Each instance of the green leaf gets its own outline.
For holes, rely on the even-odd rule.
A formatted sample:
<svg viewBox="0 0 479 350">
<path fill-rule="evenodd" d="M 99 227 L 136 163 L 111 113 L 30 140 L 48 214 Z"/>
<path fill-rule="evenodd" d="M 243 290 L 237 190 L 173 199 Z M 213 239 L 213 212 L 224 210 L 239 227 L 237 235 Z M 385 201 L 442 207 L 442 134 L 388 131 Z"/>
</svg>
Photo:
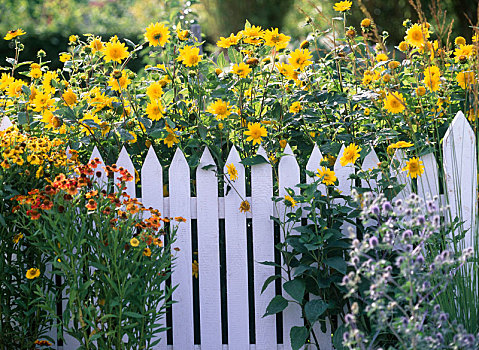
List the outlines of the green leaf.
<svg viewBox="0 0 479 350">
<path fill-rule="evenodd" d="M 17 116 L 18 120 L 18 124 L 22 125 L 27 124 L 27 114 L 24 112 L 19 112 Z"/>
<path fill-rule="evenodd" d="M 266 288 L 267 288 L 269 284 L 279 278 L 281 278 L 281 275 L 275 275 L 268 277 L 264 283 L 262 288 L 261 293 L 262 294 Z"/>
<path fill-rule="evenodd" d="M 269 304 L 266 309 L 266 311 L 263 317 L 270 315 L 272 315 L 282 311 L 288 306 L 288 302 L 285 298 L 280 295 L 278 295 L 273 298 Z"/>
<path fill-rule="evenodd" d="M 143 318 L 144 316 L 140 314 L 135 312 L 125 311 L 124 310 L 123 314 L 130 317 L 137 318 Z"/>
<path fill-rule="evenodd" d="M 217 61 L 216 59 L 217 64 L 220 69 L 224 69 L 227 65 L 228 64 L 224 56 L 224 52 L 221 52 L 217 57 Z"/>
<path fill-rule="evenodd" d="M 257 165 L 257 164 L 268 163 L 266 159 L 262 156 L 261 155 L 257 155 L 250 157 L 246 158 L 239 162 L 246 166 Z"/>
<path fill-rule="evenodd" d="M 295 350 L 299 350 L 305 343 L 309 335 L 309 332 L 306 327 L 302 326 L 304 327 L 292 327 L 290 331 L 290 336 L 292 349 Z"/>
<path fill-rule="evenodd" d="M 347 265 L 345 261 L 342 257 L 337 256 L 335 257 L 328 258 L 324 260 L 324 263 L 332 268 L 333 268 L 342 273 L 345 274 L 347 269 Z"/>
<path fill-rule="evenodd" d="M 276 263 L 267 261 L 262 261 L 264 262 L 260 262 L 258 263 L 264 265 L 269 266 L 273 266 L 281 268 L 282 266 Z"/>
<path fill-rule="evenodd" d="M 332 342 L 335 349 L 338 350 L 343 350 L 348 349 L 344 346 L 343 345 L 343 334 L 345 333 L 346 329 L 345 325 L 343 323 L 342 325 L 338 327 L 338 328 L 334 333 L 332 338 Z"/>
<path fill-rule="evenodd" d="M 242 56 L 237 50 L 232 47 L 229 47 L 228 50 L 228 56 L 230 60 L 233 64 L 240 64 L 242 61 Z"/>
<path fill-rule="evenodd" d="M 324 301 L 320 299 L 316 299 L 314 300 L 308 301 L 305 306 L 305 314 L 307 319 L 312 323 L 316 322 L 321 315 L 327 310 L 328 306 L 328 304 Z"/>
<path fill-rule="evenodd" d="M 305 289 L 305 284 L 303 280 L 299 279 L 294 279 L 289 281 L 288 281 L 283 284 L 283 289 L 295 300 L 299 302 L 303 300 Z"/>
</svg>

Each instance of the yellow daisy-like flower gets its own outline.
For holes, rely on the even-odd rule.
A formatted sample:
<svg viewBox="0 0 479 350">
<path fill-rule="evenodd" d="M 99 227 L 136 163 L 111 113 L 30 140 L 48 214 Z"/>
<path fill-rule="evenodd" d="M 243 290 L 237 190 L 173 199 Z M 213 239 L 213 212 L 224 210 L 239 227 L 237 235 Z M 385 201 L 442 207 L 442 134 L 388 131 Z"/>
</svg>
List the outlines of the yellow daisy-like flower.
<svg viewBox="0 0 479 350">
<path fill-rule="evenodd" d="M 336 183 L 337 178 L 334 171 L 330 170 L 330 169 L 323 166 L 323 167 L 317 169 L 318 173 L 316 176 L 319 176 L 317 177 L 321 178 L 321 182 L 329 186 L 330 185 L 334 185 L 335 181 Z"/>
<path fill-rule="evenodd" d="M 237 178 L 238 180 L 238 172 L 236 168 L 233 163 L 231 163 L 226 165 L 228 174 L 230 179 L 230 180 L 234 182 Z"/>
<path fill-rule="evenodd" d="M 240 209 L 239 207 L 240 212 L 245 212 L 243 213 L 249 212 L 251 211 L 251 207 L 249 202 L 247 200 L 243 200 L 240 205 Z"/>
<path fill-rule="evenodd" d="M 387 61 L 388 60 L 388 56 L 387 55 L 383 53 L 379 53 L 376 57 L 376 61 L 379 62 Z"/>
<path fill-rule="evenodd" d="M 95 54 L 97 52 L 101 52 L 103 51 L 105 47 L 104 44 L 101 40 L 102 39 L 98 37 L 98 38 L 93 39 L 90 43 L 88 47 L 91 49 L 92 53 L 93 54 Z"/>
<path fill-rule="evenodd" d="M 297 205 L 297 201 L 294 200 L 290 195 L 286 195 L 284 198 L 285 205 L 288 207 L 292 207 L 293 208 Z"/>
<path fill-rule="evenodd" d="M 426 41 L 429 37 L 429 32 L 426 25 L 414 24 L 407 30 L 406 34 L 405 41 L 407 44 L 417 48 L 419 48 L 423 47 Z"/>
<path fill-rule="evenodd" d="M 456 77 L 456 80 L 461 88 L 466 89 L 471 89 L 472 87 L 476 82 L 475 76 L 473 71 L 464 71 L 459 73 L 458 73 Z"/>
<path fill-rule="evenodd" d="M 217 99 L 216 101 L 208 106 L 207 111 L 208 112 L 215 115 L 216 119 L 221 120 L 227 118 L 231 113 L 232 108 L 229 103 L 229 102 L 222 101 L 221 99 Z"/>
<path fill-rule="evenodd" d="M 162 88 L 162 84 L 158 82 L 155 82 L 148 86 L 148 87 L 146 91 L 146 94 L 150 99 L 152 101 L 158 100 L 164 93 Z"/>
<path fill-rule="evenodd" d="M 309 60 L 312 58 L 311 52 L 307 49 L 296 49 L 295 51 L 291 52 L 290 57 L 288 61 L 291 66 L 295 69 L 299 69 L 303 71 L 305 67 L 312 64 L 313 62 Z"/>
<path fill-rule="evenodd" d="M 170 37 L 170 32 L 168 28 L 163 24 L 157 23 L 152 23 L 146 28 L 145 39 L 149 42 L 149 46 L 159 46 L 164 47 L 168 41 Z"/>
<path fill-rule="evenodd" d="M 15 234 L 13 238 L 13 242 L 16 244 L 25 236 L 21 233 L 17 234 Z"/>
<path fill-rule="evenodd" d="M 416 157 L 413 157 L 406 162 L 406 166 L 401 170 L 404 171 L 408 171 L 408 176 L 412 178 L 416 178 L 421 175 L 424 171 L 424 169 L 423 162 Z"/>
<path fill-rule="evenodd" d="M 117 70 L 116 70 L 114 71 L 113 71 L 108 82 L 108 84 L 114 92 L 115 91 L 120 91 L 125 89 L 131 82 L 132 81 L 128 78 L 128 74 L 123 70 L 121 73 Z"/>
<path fill-rule="evenodd" d="M 104 58 L 105 62 L 108 62 L 113 61 L 119 63 L 123 60 L 127 58 L 129 54 L 128 49 L 126 48 L 124 43 L 121 43 L 116 40 L 114 40 L 107 43 L 104 50 Z"/>
<path fill-rule="evenodd" d="M 252 70 L 249 66 L 243 62 L 239 63 L 241 64 L 235 64 L 232 69 L 233 73 L 237 75 L 242 78 L 245 78 Z"/>
<path fill-rule="evenodd" d="M 11 31 L 10 32 L 9 30 L 4 38 L 6 40 L 10 40 L 16 37 L 21 36 L 26 34 L 26 32 L 19 28 L 19 29 Z"/>
<path fill-rule="evenodd" d="M 7 90 L 7 96 L 12 97 L 19 97 L 22 92 L 22 86 L 25 85 L 23 81 L 18 79 L 16 79 L 8 85 Z"/>
<path fill-rule="evenodd" d="M 426 94 L 426 88 L 424 86 L 421 86 L 417 87 L 415 91 L 416 91 L 416 95 L 418 96 L 422 96 Z"/>
<path fill-rule="evenodd" d="M 30 74 L 29 74 L 31 78 L 36 79 L 37 79 L 41 78 L 42 74 L 43 74 L 40 68 L 33 68 L 32 70 L 31 68 Z"/>
<path fill-rule="evenodd" d="M 440 79 L 441 75 L 439 67 L 438 67 L 434 65 L 433 66 L 427 67 L 424 72 L 424 78 L 423 82 L 428 89 L 432 91 L 436 91 L 439 90 L 440 84 L 441 83 Z"/>
<path fill-rule="evenodd" d="M 40 270 L 37 268 L 29 268 L 26 274 L 26 278 L 28 279 L 32 279 L 36 278 L 40 276 Z"/>
<path fill-rule="evenodd" d="M 160 100 L 155 100 L 150 103 L 148 103 L 146 110 L 147 116 L 152 120 L 157 121 L 163 118 L 164 108 Z"/>
<path fill-rule="evenodd" d="M 353 143 L 349 145 L 344 149 L 343 155 L 340 159 L 340 162 L 341 166 L 345 166 L 350 163 L 354 164 L 356 160 L 360 157 L 360 154 L 361 148 L 355 145 L 355 143 Z"/>
<path fill-rule="evenodd" d="M 262 137 L 266 137 L 267 135 L 267 130 L 259 123 L 249 123 L 248 126 L 248 130 L 244 132 L 244 135 L 248 136 L 245 141 L 253 141 L 253 145 L 262 143 Z"/>
<path fill-rule="evenodd" d="M 237 45 L 240 40 L 241 40 L 242 36 L 239 32 L 236 36 L 232 33 L 229 37 L 220 37 L 220 40 L 216 43 L 218 47 L 224 48 L 228 48 L 231 46 Z"/>
<path fill-rule="evenodd" d="M 387 148 L 387 152 L 390 153 L 393 151 L 391 150 L 402 148 L 408 148 L 413 146 L 414 144 L 409 142 L 403 141 L 399 141 L 395 143 L 388 146 Z"/>
<path fill-rule="evenodd" d="M 152 253 L 150 248 L 148 247 L 146 247 L 143 252 L 143 255 L 147 257 L 150 257 Z"/>
<path fill-rule="evenodd" d="M 343 12 L 347 11 L 351 8 L 352 4 L 352 1 L 341 1 L 339 2 L 334 4 L 333 9 L 338 12 Z"/>
<path fill-rule="evenodd" d="M 302 109 L 301 103 L 299 101 L 294 101 L 290 107 L 289 112 L 295 114 L 299 113 Z"/>
<path fill-rule="evenodd" d="M 54 101 L 49 94 L 41 92 L 40 92 L 38 93 L 37 93 L 34 100 L 33 99 L 33 103 L 35 106 L 34 111 L 39 112 L 43 112 L 43 111 L 51 109 L 54 103 Z"/>
<path fill-rule="evenodd" d="M 291 38 L 290 37 L 278 32 L 278 28 L 275 28 L 270 30 L 266 30 L 263 37 L 265 41 L 265 45 L 271 47 L 275 47 L 276 50 L 280 50 L 286 48 Z"/>
<path fill-rule="evenodd" d="M 456 37 L 454 41 L 457 46 L 459 46 L 466 45 L 466 41 L 464 37 L 460 36 L 459 36 L 457 37 Z"/>
<path fill-rule="evenodd" d="M 70 54 L 66 53 L 61 53 L 59 57 L 59 60 L 63 63 L 68 61 L 72 59 L 72 56 Z"/>
<path fill-rule="evenodd" d="M 384 106 L 387 111 L 394 114 L 399 113 L 401 113 L 405 108 L 405 104 L 403 96 L 401 93 L 393 92 L 392 92 L 388 94 L 384 100 Z"/>
<path fill-rule="evenodd" d="M 186 45 L 184 48 L 180 48 L 179 51 L 179 55 L 176 59 L 181 62 L 187 67 L 197 66 L 198 64 L 201 60 L 201 55 L 199 55 L 199 48 Z"/>
<path fill-rule="evenodd" d="M 130 239 L 130 245 L 133 247 L 137 247 L 140 243 L 138 239 L 134 237 L 135 238 Z"/>
<path fill-rule="evenodd" d="M 459 62 L 461 58 L 468 58 L 475 54 L 474 45 L 460 45 L 460 47 L 455 49 L 454 53 L 455 57 L 455 62 Z"/>
<path fill-rule="evenodd" d="M 175 144 L 179 142 L 179 141 L 173 129 L 167 127 L 168 133 L 167 137 L 163 139 L 163 143 L 165 144 L 170 148 Z"/>
</svg>

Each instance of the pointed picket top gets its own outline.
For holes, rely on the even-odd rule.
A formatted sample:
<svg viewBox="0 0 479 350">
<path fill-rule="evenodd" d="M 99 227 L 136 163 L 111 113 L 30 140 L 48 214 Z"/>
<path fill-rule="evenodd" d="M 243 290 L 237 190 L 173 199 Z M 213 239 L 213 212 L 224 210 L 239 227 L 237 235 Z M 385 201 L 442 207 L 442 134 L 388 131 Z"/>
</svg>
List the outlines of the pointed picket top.
<svg viewBox="0 0 479 350">
<path fill-rule="evenodd" d="M 320 164 L 323 158 L 322 154 L 318 146 L 315 144 L 306 166 L 306 170 L 316 173 L 317 173 L 319 168 L 321 168 Z M 306 183 L 310 184 L 311 183 L 318 179 L 316 176 L 311 177 L 307 175 L 306 176 Z M 326 185 L 322 184 L 321 183 L 318 187 L 321 193 L 324 195 L 326 194 Z"/>
<path fill-rule="evenodd" d="M 125 183 L 126 187 L 124 191 L 132 198 L 136 198 L 136 176 L 135 169 L 128 153 L 125 147 L 123 146 L 120 153 L 116 164 L 118 167 L 122 167 L 128 171 L 133 177 L 132 181 L 127 182 Z M 116 183 L 118 183 L 117 179 L 121 176 L 119 173 L 115 173 L 114 178 Z"/>
<path fill-rule="evenodd" d="M 207 171 L 212 170 L 216 170 L 216 164 L 208 148 L 209 147 L 205 147 L 202 157 L 200 158 L 200 162 L 198 168 L 197 167 L 197 172 L 201 170 L 205 170 Z M 207 167 L 209 168 L 208 169 L 204 169 L 202 168 Z M 208 166 L 212 165 L 214 167 L 208 167 Z"/>
<path fill-rule="evenodd" d="M 369 154 L 364 158 L 361 169 L 364 171 L 369 171 L 373 169 L 378 168 L 379 159 L 374 149 L 372 147 L 371 150 Z M 363 188 L 368 188 L 370 185 L 372 190 L 373 189 L 377 187 L 377 181 L 373 179 L 371 180 L 369 186 L 366 180 L 361 180 L 361 183 Z M 378 179 L 380 179 L 382 174 L 378 174 Z"/>
<path fill-rule="evenodd" d="M 242 201 L 246 196 L 246 191 L 245 170 L 243 164 L 240 163 L 241 157 L 234 146 L 228 155 L 224 169 L 225 178 L 230 179 L 228 172 L 227 165 L 233 164 L 237 171 L 237 179 L 234 181 L 225 180 L 224 193 L 225 223 L 225 238 L 226 262 L 227 272 L 226 274 L 228 322 L 228 346 L 229 350 L 249 349 L 249 315 L 248 308 L 244 308 L 248 303 L 248 272 L 247 243 L 247 234 L 246 215 L 239 210 Z"/>
<path fill-rule="evenodd" d="M 142 166 L 141 173 L 142 197 L 142 202 L 145 207 L 151 207 L 158 210 L 162 213 L 163 211 L 163 172 L 162 167 L 152 146 L 151 145 Z"/>
<path fill-rule="evenodd" d="M 418 195 L 425 200 L 432 199 L 436 196 L 439 196 L 439 184 L 438 169 L 438 165 L 433 153 L 429 153 L 420 157 L 424 167 L 424 173 L 417 178 Z M 435 203 L 439 205 L 439 202 Z"/>
<path fill-rule="evenodd" d="M 343 167 L 340 163 L 340 158 L 343 157 L 346 146 L 343 144 L 341 148 L 335 163 L 334 167 L 334 171 L 337 178 L 339 182 L 337 189 L 344 195 L 350 195 L 352 187 L 353 181 L 349 179 L 350 175 L 354 174 L 355 172 L 354 164 L 348 164 Z"/>
<path fill-rule="evenodd" d="M 102 176 L 98 177 L 94 176 L 96 180 L 101 189 L 105 187 L 108 180 L 107 175 L 105 170 L 102 168 L 106 166 L 106 165 L 97 147 L 95 146 L 92 152 L 90 159 L 90 161 L 96 158 L 98 158 L 101 162 L 96 169 L 96 172 L 100 172 Z"/>
<path fill-rule="evenodd" d="M 406 152 L 402 149 L 397 149 L 393 157 L 390 167 L 390 171 L 391 175 L 396 177 L 399 184 L 403 184 L 407 185 L 396 195 L 395 199 L 405 199 L 411 194 L 412 190 L 411 184 L 411 180 L 408 176 L 407 171 L 402 170 L 406 165 Z M 393 165 L 399 161 L 397 168 Z"/>
<path fill-rule="evenodd" d="M 464 242 L 459 246 L 462 248 L 473 246 L 473 233 L 475 233 L 475 218 L 477 210 L 477 173 L 476 142 L 474 132 L 463 113 L 459 111 L 446 132 L 443 141 L 444 172 L 446 185 L 446 200 L 450 207 L 448 220 L 452 220 L 457 216 L 462 223 L 461 228 L 467 230 Z"/>
<path fill-rule="evenodd" d="M 175 267 L 172 272 L 171 279 L 172 286 L 178 286 L 173 293 L 172 299 L 178 302 L 172 304 L 173 343 L 176 349 L 194 349 L 194 327 L 193 304 L 192 262 L 191 221 L 191 215 L 190 168 L 184 155 L 180 148 L 177 148 L 174 156 L 169 168 L 169 208 L 171 217 L 182 216 L 187 220 L 185 224 L 179 225 L 175 245 L 179 250 L 175 252 L 176 259 L 175 263 Z M 166 340 L 166 333 L 160 337 Z"/>
<path fill-rule="evenodd" d="M 251 166 L 251 202 L 253 237 L 254 275 L 254 296 L 255 308 L 256 350 L 276 349 L 276 316 L 263 317 L 267 307 L 270 302 L 275 296 L 274 284 L 270 284 L 262 293 L 262 288 L 265 281 L 271 276 L 275 274 L 275 267 L 261 264 L 262 261 L 274 261 L 275 254 L 274 241 L 274 224 L 271 219 L 273 212 L 273 202 L 271 199 L 273 195 L 273 180 L 271 164 L 267 163 L 256 164 Z M 264 149 L 261 145 L 258 149 L 257 154 L 262 156 L 268 161 L 268 157 Z"/>
<path fill-rule="evenodd" d="M 299 193 L 299 189 L 295 186 L 300 182 L 300 169 L 296 159 L 291 148 L 288 143 L 285 148 L 283 152 L 286 155 L 280 158 L 278 173 L 279 171 L 279 195 L 282 196 L 287 195 L 286 188 L 290 188 L 294 190 L 295 193 Z"/>
<path fill-rule="evenodd" d="M 5 130 L 13 125 L 10 119 L 6 116 L 4 116 L 0 122 L 0 131 L 1 131 Z"/>
<path fill-rule="evenodd" d="M 200 321 L 200 330 L 201 346 L 206 349 L 217 350 L 222 350 L 221 309 L 219 254 L 219 233 L 218 218 L 219 214 L 218 193 L 218 183 L 216 175 L 213 171 L 216 167 L 214 160 L 208 148 L 205 148 L 196 172 L 197 212 L 197 230 L 199 277 Z"/>
</svg>

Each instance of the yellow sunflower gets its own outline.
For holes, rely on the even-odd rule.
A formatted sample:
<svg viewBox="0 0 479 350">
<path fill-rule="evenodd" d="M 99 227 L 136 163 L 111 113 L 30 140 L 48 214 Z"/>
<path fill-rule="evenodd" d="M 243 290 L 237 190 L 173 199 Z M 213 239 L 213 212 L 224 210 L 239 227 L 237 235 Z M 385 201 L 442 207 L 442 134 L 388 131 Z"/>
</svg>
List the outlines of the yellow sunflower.
<svg viewBox="0 0 479 350">
<path fill-rule="evenodd" d="M 403 96 L 401 93 L 393 92 L 392 92 L 388 94 L 384 100 L 384 106 L 387 111 L 394 114 L 399 113 L 401 113 L 405 108 L 405 104 Z"/>
<path fill-rule="evenodd" d="M 157 23 L 151 23 L 146 29 L 145 38 L 148 43 L 149 41 L 149 46 L 158 46 L 164 47 L 170 37 L 170 32 L 168 28 L 163 24 Z"/>
<path fill-rule="evenodd" d="M 350 163 L 354 164 L 356 160 L 360 157 L 360 154 L 361 148 L 355 145 L 355 143 L 353 143 L 349 145 L 344 149 L 343 155 L 340 159 L 340 162 L 341 166 L 345 166 Z"/>
<path fill-rule="evenodd" d="M 3 38 L 6 40 L 10 40 L 14 38 L 19 36 L 27 34 L 26 33 L 26 32 L 19 28 L 19 29 L 11 31 L 8 31 L 5 37 Z"/>
<path fill-rule="evenodd" d="M 159 99 L 163 94 L 162 84 L 159 82 L 155 82 L 148 86 L 148 87 L 146 91 L 146 94 L 150 99 L 152 101 Z"/>
<path fill-rule="evenodd" d="M 291 52 L 290 57 L 288 61 L 293 68 L 295 69 L 299 69 L 303 71 L 305 67 L 312 64 L 313 62 L 309 60 L 313 57 L 308 49 L 296 49 L 295 51 Z"/>
<path fill-rule="evenodd" d="M 406 162 L 406 166 L 401 170 L 404 171 L 408 171 L 408 175 L 412 178 L 416 178 L 421 175 L 424 171 L 424 169 L 423 162 L 416 157 L 413 157 Z"/>
<path fill-rule="evenodd" d="M 116 40 L 114 40 L 107 43 L 104 50 L 104 58 L 105 62 L 108 62 L 113 61 L 119 63 L 123 60 L 128 57 L 129 53 L 128 54 L 128 49 L 126 48 L 124 43 L 121 43 Z"/>
<path fill-rule="evenodd" d="M 176 59 L 181 62 L 187 67 L 197 66 L 198 64 L 201 60 L 201 55 L 199 55 L 199 48 L 186 45 L 184 48 L 180 48 L 179 51 L 179 55 Z"/>
<path fill-rule="evenodd" d="M 237 178 L 238 180 L 238 172 L 236 168 L 233 163 L 231 163 L 226 165 L 228 174 L 230 179 L 230 180 L 234 182 Z"/>
<path fill-rule="evenodd" d="M 29 268 L 26 274 L 26 278 L 28 279 L 32 279 L 36 278 L 40 276 L 40 270 L 37 268 Z"/>
<path fill-rule="evenodd" d="M 267 135 L 267 130 L 259 123 L 249 123 L 248 126 L 248 130 L 244 132 L 244 135 L 248 136 L 246 140 L 247 141 L 253 141 L 253 145 L 262 143 L 262 137 L 266 137 Z"/>
<path fill-rule="evenodd" d="M 148 104 L 146 110 L 147 116 L 152 120 L 157 121 L 163 118 L 164 108 L 160 100 L 156 100 L 149 103 Z"/>
<path fill-rule="evenodd" d="M 352 1 L 341 1 L 339 2 L 334 4 L 333 9 L 338 12 L 343 12 L 347 11 L 351 8 L 352 4 Z"/>
<path fill-rule="evenodd" d="M 323 167 L 317 169 L 318 173 L 316 176 L 319 176 L 317 177 L 321 178 L 321 182 L 327 185 L 334 185 L 335 181 L 336 183 L 337 178 L 334 171 L 330 170 L 330 169 L 323 166 Z"/>
<path fill-rule="evenodd" d="M 407 30 L 406 34 L 405 41 L 407 44 L 417 48 L 419 48 L 423 47 L 426 41 L 429 37 L 429 32 L 426 25 L 414 24 Z"/>
<path fill-rule="evenodd" d="M 241 64 L 235 64 L 232 69 L 233 73 L 237 75 L 242 78 L 245 78 L 252 70 L 249 66 L 243 62 L 239 63 Z"/>
<path fill-rule="evenodd" d="M 294 200 L 290 195 L 286 195 L 284 198 L 285 205 L 288 207 L 292 207 L 293 208 L 297 205 L 297 201 Z"/>
<path fill-rule="evenodd" d="M 465 71 L 458 73 L 456 77 L 456 80 L 461 88 L 466 89 L 471 89 L 473 84 L 474 85 L 476 81 L 475 76 L 473 71 Z"/>
<path fill-rule="evenodd" d="M 221 99 L 217 99 L 214 103 L 212 103 L 208 106 L 207 111 L 208 112 L 215 115 L 216 119 L 221 120 L 226 118 L 231 114 L 231 110 L 232 108 L 229 104 L 229 102 L 222 101 Z"/>
<path fill-rule="evenodd" d="M 286 48 L 290 39 L 292 39 L 290 37 L 278 32 L 278 28 L 274 28 L 274 29 L 264 31 L 264 35 L 265 45 L 271 47 L 275 47 L 276 50 L 280 50 Z"/>
</svg>

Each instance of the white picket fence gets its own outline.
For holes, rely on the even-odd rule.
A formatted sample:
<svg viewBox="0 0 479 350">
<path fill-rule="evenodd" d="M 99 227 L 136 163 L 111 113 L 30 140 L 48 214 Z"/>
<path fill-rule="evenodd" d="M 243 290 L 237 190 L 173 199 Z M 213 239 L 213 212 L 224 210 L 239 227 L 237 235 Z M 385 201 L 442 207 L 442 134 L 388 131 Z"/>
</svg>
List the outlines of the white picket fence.
<svg viewBox="0 0 479 350">
<path fill-rule="evenodd" d="M 176 302 L 172 307 L 172 323 L 173 345 L 166 345 L 166 333 L 161 336 L 162 340 L 156 349 L 242 350 L 247 349 L 265 350 L 290 349 L 289 330 L 292 326 L 303 326 L 300 309 L 291 305 L 283 312 L 283 340 L 277 343 L 276 316 L 262 317 L 269 302 L 275 295 L 274 282 L 261 294 L 261 289 L 265 280 L 275 273 L 273 266 L 261 265 L 261 261 L 274 261 L 274 225 L 270 217 L 276 214 L 273 201 L 273 174 L 271 164 L 265 163 L 251 166 L 251 197 L 247 198 L 251 205 L 251 212 L 244 214 L 239 211 L 241 199 L 235 190 L 218 197 L 218 180 L 213 169 L 202 169 L 208 165 L 216 165 L 209 151 L 205 149 L 196 172 L 196 197 L 191 197 L 190 188 L 191 178 L 190 169 L 181 150 L 177 149 L 169 168 L 169 197 L 163 197 L 163 170 L 153 148 L 150 148 L 141 169 L 141 199 L 145 206 L 157 208 L 164 216 L 181 216 L 187 219 L 187 224 L 180 225 L 176 245 L 179 249 L 172 277 L 172 285 L 179 285 L 172 297 Z M 425 198 L 440 196 L 442 203 L 450 203 L 452 215 L 459 215 L 464 221 L 464 228 L 469 229 L 464 245 L 471 247 L 477 209 L 477 168 L 475 135 L 463 113 L 458 112 L 443 141 L 443 165 L 446 190 L 443 196 L 439 192 L 438 166 L 433 154 L 421 156 L 426 172 L 418 178 L 418 194 Z M 197 223 L 197 230 L 199 273 L 200 334 L 201 344 L 194 344 L 194 324 L 192 266 L 192 232 L 191 223 L 195 218 Z M 280 196 L 285 194 L 284 188 L 294 188 L 300 181 L 300 169 L 291 149 L 288 145 L 279 163 L 279 180 Z M 225 219 L 227 311 L 227 324 L 222 324 L 221 317 L 219 219 Z M 225 164 L 234 164 L 238 172 L 238 179 L 233 183 L 241 197 L 246 198 L 245 169 L 236 148 L 232 148 Z M 345 150 L 343 145 L 334 167 L 339 183 L 338 188 L 346 195 L 351 193 L 352 182 L 349 178 L 355 167 L 339 165 L 339 159 Z M 255 344 L 250 344 L 248 273 L 254 273 L 254 320 Z M 254 271 L 248 271 L 247 242 L 247 218 L 252 218 Z M 305 169 L 316 172 L 322 158 L 319 148 L 315 145 Z M 116 164 L 125 168 L 135 175 L 134 167 L 127 152 L 123 147 Z M 407 185 L 397 197 L 405 197 L 411 190 L 411 183 L 405 172 L 390 169 L 398 175 L 398 181 Z M 373 149 L 364 159 L 362 169 L 367 170 L 376 167 L 379 160 Z M 324 334 L 318 330 L 322 349 L 332 349 L 330 332 Z M 398 150 L 394 156 L 401 164 L 399 169 L 405 166 L 404 151 Z M 135 198 L 135 182 L 129 182 L 126 191 Z M 69 350 L 77 347 L 74 341 L 67 341 L 62 350 Z M 222 343 L 222 326 L 227 329 L 228 345 Z M 90 158 L 102 158 L 96 147 Z M 0 130 L 12 124 L 4 118 Z M 258 153 L 267 159 L 264 149 L 260 146 Z M 314 181 L 307 177 L 307 182 Z"/>
</svg>

